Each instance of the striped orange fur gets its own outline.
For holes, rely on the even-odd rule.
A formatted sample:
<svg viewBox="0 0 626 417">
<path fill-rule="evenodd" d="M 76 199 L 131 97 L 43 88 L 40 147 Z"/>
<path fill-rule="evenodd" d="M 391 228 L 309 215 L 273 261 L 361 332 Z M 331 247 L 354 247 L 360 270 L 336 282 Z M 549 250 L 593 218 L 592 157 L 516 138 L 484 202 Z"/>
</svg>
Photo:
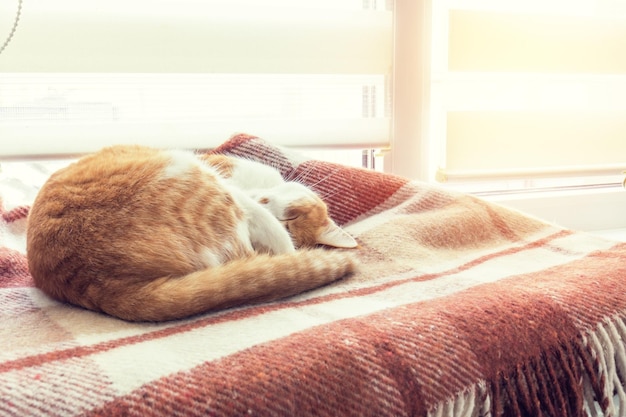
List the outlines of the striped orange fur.
<svg viewBox="0 0 626 417">
<path fill-rule="evenodd" d="M 316 248 L 295 250 L 300 223 L 314 211 L 324 225 L 332 223 L 321 200 L 312 206 L 295 209 L 290 205 L 281 208 L 280 213 L 290 212 L 289 217 L 282 219 L 260 202 L 261 198 L 274 199 L 273 194 L 255 199 L 260 191 L 246 192 L 229 179 L 232 172 L 228 159 L 217 158 L 203 162 L 195 154 L 179 151 L 168 151 L 136 146 L 116 146 L 86 157 L 52 175 L 40 191 L 30 212 L 27 236 L 27 249 L 29 268 L 37 286 L 52 298 L 131 321 L 165 321 L 247 303 L 273 300 L 299 293 L 342 278 L 355 270 L 355 262 L 348 253 Z M 308 241 L 303 246 L 314 246 Z"/>
</svg>

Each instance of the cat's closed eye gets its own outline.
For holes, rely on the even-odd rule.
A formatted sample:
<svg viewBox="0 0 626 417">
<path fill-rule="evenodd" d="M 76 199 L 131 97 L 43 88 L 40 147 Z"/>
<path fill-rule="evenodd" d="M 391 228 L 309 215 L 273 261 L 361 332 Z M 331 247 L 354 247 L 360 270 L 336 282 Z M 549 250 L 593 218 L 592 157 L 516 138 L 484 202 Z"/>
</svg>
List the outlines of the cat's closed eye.
<svg viewBox="0 0 626 417">
<path fill-rule="evenodd" d="M 317 202 L 312 202 L 304 200 L 294 201 L 284 212 L 284 218 L 285 226 L 291 235 L 296 247 L 312 247 L 320 243 L 319 238 L 323 230 L 330 222 L 325 205 L 321 201 Z"/>
</svg>

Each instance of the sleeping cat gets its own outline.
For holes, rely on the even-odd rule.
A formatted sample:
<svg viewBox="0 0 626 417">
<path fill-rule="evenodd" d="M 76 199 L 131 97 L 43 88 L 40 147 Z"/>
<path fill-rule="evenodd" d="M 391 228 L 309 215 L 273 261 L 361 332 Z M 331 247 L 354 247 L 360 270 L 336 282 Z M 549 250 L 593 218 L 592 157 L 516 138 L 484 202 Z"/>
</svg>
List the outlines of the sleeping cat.
<svg viewBox="0 0 626 417">
<path fill-rule="evenodd" d="M 332 221 L 328 216 L 326 205 L 315 193 L 305 186 L 297 182 L 285 182 L 280 174 L 276 169 L 254 161 L 215 154 L 209 154 L 200 156 L 205 162 L 217 169 L 221 176 L 230 180 L 234 185 L 243 190 L 253 199 L 270 211 L 285 227 L 289 231 L 295 246 L 300 248 L 311 247 L 320 244 L 341 248 L 353 248 L 357 246 L 356 241 Z"/>
<path fill-rule="evenodd" d="M 184 151 L 168 151 L 136 146 L 115 146 L 86 157 L 52 175 L 40 191 L 30 211 L 27 234 L 27 254 L 30 271 L 37 287 L 52 298 L 132 321 L 165 321 L 251 302 L 269 301 L 300 293 L 342 278 L 356 270 L 353 258 L 348 253 L 311 247 L 317 243 L 352 248 L 357 244 L 328 217 L 325 204 L 311 191 L 301 184 L 284 182 L 277 171 L 258 163 L 219 156 L 198 156 Z"/>
</svg>

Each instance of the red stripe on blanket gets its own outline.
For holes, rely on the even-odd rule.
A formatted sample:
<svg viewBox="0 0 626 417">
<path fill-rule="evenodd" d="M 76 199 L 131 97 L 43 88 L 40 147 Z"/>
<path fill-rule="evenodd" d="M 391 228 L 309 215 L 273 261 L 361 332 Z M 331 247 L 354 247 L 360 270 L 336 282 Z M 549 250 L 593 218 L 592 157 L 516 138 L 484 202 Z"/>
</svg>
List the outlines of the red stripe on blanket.
<svg viewBox="0 0 626 417">
<path fill-rule="evenodd" d="M 328 205 L 330 217 L 339 224 L 345 224 L 368 212 L 383 203 L 396 193 L 400 188 L 408 183 L 406 179 L 390 175 L 382 175 L 376 172 L 367 170 L 347 167 L 336 164 L 318 161 L 308 161 L 299 165 L 286 179 L 291 181 L 296 180 L 312 188 Z"/>
<path fill-rule="evenodd" d="M 578 338 L 579 331 L 569 315 L 550 297 L 532 290 L 535 283 L 531 275 L 514 280 L 508 279 L 488 285 L 490 290 L 486 292 L 484 286 L 467 290 L 463 295 L 463 303 L 459 299 L 455 305 L 447 305 L 441 314 L 454 320 L 457 337 L 470 345 L 481 370 L 481 374 L 489 383 L 492 394 L 497 400 L 492 403 L 492 414 L 518 416 L 542 415 L 542 411 L 553 410 L 549 415 L 562 415 L 553 411 L 557 409 L 564 415 L 580 415 L 583 399 L 578 389 L 582 371 L 575 350 L 569 347 L 567 342 Z"/>
<path fill-rule="evenodd" d="M 30 287 L 34 286 L 34 283 L 28 269 L 27 258 L 19 252 L 4 247 L 0 247 L 0 288 L 25 287 Z"/>
<path fill-rule="evenodd" d="M 480 257 L 455 268 L 438 273 L 418 275 L 381 284 L 340 293 L 332 294 L 301 301 L 285 301 L 236 310 L 217 315 L 210 315 L 195 321 L 137 336 L 122 338 L 90 346 L 77 347 L 0 363 L 0 372 L 4 372 L 42 364 L 49 362 L 77 357 L 87 356 L 126 346 L 190 331 L 194 329 L 225 322 L 239 320 L 268 313 L 272 311 L 297 307 L 319 304 L 340 299 L 370 295 L 390 288 L 411 282 L 417 282 L 431 280 L 465 271 L 493 259 L 544 246 L 551 241 L 574 233 L 570 231 L 564 230 L 544 238 L 518 247 L 514 247 Z"/>
<path fill-rule="evenodd" d="M 0 288 L 22 287 L 27 286 L 33 286 L 33 282 L 28 270 L 26 257 L 18 251 L 4 247 L 0 247 Z M 3 208 L 1 198 L 0 201 L 0 218 L 7 229 L 4 230 L 0 229 L 0 233 L 12 233 L 15 228 L 24 228 L 25 222 L 28 216 L 29 210 L 29 206 L 20 206 L 7 211 Z"/>
<path fill-rule="evenodd" d="M 232 150 L 244 145 L 251 140 L 255 140 L 260 139 L 256 136 L 245 133 L 239 133 L 233 135 L 225 142 L 216 148 L 211 150 L 212 153 L 226 153 L 232 151 Z"/>
<path fill-rule="evenodd" d="M 211 153 L 224 154 L 242 158 L 249 159 L 271 166 L 279 170 L 283 176 L 286 176 L 295 169 L 295 163 L 286 156 L 281 149 L 264 141 L 258 137 L 246 134 L 239 134 L 232 137 L 226 142 L 220 146 L 212 150 Z"/>
<path fill-rule="evenodd" d="M 561 305 L 563 309 L 576 316 L 576 320 L 580 326 L 590 330 L 596 326 L 607 314 L 611 309 L 616 309 L 626 311 L 626 279 L 626 264 L 623 259 L 626 254 L 626 243 L 619 243 L 609 251 L 597 251 L 580 260 L 557 267 L 552 268 L 530 275 L 529 280 L 533 280 L 533 291 L 548 295 Z M 546 279 L 553 284 L 549 286 L 543 283 Z M 607 287 L 607 282 L 613 285 Z"/>
<path fill-rule="evenodd" d="M 580 347 L 579 315 L 598 303 L 605 319 L 626 308 L 624 275 L 626 268 L 620 260 L 626 253 L 626 244 L 609 251 L 595 254 L 562 267 L 515 277 L 469 289 L 449 296 L 390 309 L 363 317 L 338 321 L 257 346 L 185 372 L 179 372 L 149 384 L 96 410 L 93 415 L 139 414 L 160 416 L 159 411 L 177 408 L 182 414 L 228 416 L 251 414 L 260 416 L 279 415 L 422 415 L 458 395 L 472 395 L 469 406 L 489 395 L 493 415 L 582 415 L 583 401 L 580 382 L 586 370 L 593 370 L 593 364 L 585 365 L 590 357 Z M 613 290 L 619 293 L 617 305 L 602 302 L 603 295 Z M 600 265 L 617 272 L 606 277 Z M 476 385 L 480 380 L 488 381 L 483 390 Z M 580 270 L 581 280 L 568 273 Z M 181 392 L 170 390 L 170 386 L 185 387 Z M 571 297 L 567 302 L 559 296 Z M 570 283 L 561 286 L 564 278 Z"/>
<path fill-rule="evenodd" d="M 188 372 L 182 372 L 148 385 L 97 410 L 92 413 L 99 416 L 132 415 L 159 416 L 161 410 L 176 409 L 181 415 L 240 416 L 245 415 L 268 416 L 330 416 L 343 415 L 376 416 L 424 415 L 424 408 L 418 404 L 407 404 L 416 388 L 411 375 L 404 373 L 403 358 L 394 351 L 394 346 L 379 335 L 379 331 L 369 325 L 363 326 L 358 323 L 343 322 L 342 326 L 332 325 L 305 332 L 236 354 L 214 363 L 206 363 Z M 172 393 L 171 386 L 183 387 L 180 393 Z"/>
<path fill-rule="evenodd" d="M 13 209 L 7 212 L 3 211 L 0 207 L 0 211 L 2 211 L 2 218 L 6 223 L 10 223 L 18 221 L 27 218 L 30 208 L 27 206 L 21 206 Z"/>
<path fill-rule="evenodd" d="M 226 143 L 211 151 L 215 153 L 221 153 L 255 160 L 277 168 L 286 180 L 292 181 L 296 180 L 310 187 L 319 194 L 329 206 L 329 214 L 338 224 L 345 224 L 384 202 L 390 197 L 401 187 L 407 184 L 408 180 L 404 178 L 362 169 L 347 167 L 337 164 L 311 160 L 301 163 L 291 159 L 280 149 L 255 136 L 244 134 L 232 136 Z"/>
<path fill-rule="evenodd" d="M 595 252 L 577 261 L 525 275 L 504 279 L 489 285 L 489 291 L 485 291 L 485 285 L 467 289 L 463 295 L 465 299 L 472 298 L 477 300 L 470 304 L 460 304 L 466 317 L 456 326 L 462 339 L 479 348 L 474 349 L 484 374 L 492 381 L 492 390 L 499 393 L 503 400 L 495 403 L 494 415 L 540 415 L 548 409 L 548 415 L 583 415 L 583 398 L 579 389 L 582 371 L 586 371 L 597 400 L 606 407 L 609 400 L 603 394 L 607 376 L 603 373 L 597 378 L 597 353 L 583 343 L 581 333 L 595 331 L 599 323 L 626 311 L 626 282 L 623 278 L 626 274 L 623 257 L 626 253 L 626 244 L 619 244 L 610 250 Z"/>
</svg>

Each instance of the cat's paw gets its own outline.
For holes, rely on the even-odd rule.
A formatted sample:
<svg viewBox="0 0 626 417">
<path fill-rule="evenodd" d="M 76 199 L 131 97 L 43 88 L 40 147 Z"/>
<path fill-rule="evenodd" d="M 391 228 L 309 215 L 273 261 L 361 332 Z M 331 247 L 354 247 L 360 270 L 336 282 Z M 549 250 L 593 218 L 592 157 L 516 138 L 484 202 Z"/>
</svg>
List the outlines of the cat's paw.
<svg viewBox="0 0 626 417">
<path fill-rule="evenodd" d="M 292 241 L 290 236 L 287 234 L 287 238 L 288 238 L 285 242 L 285 240 L 281 238 L 281 241 L 276 243 L 273 248 L 272 253 L 277 254 L 292 253 L 296 251 L 295 247 Z"/>
<path fill-rule="evenodd" d="M 299 183 L 293 182 L 285 182 L 272 188 L 249 190 L 249 196 L 272 214 L 276 218 L 282 222 L 290 220 L 297 216 L 290 213 L 293 207 L 301 210 L 308 211 L 307 207 L 324 204 L 316 195 L 315 193 L 305 186 Z"/>
<path fill-rule="evenodd" d="M 277 255 L 280 254 L 293 253 L 296 249 L 288 233 L 283 229 L 275 231 L 278 233 L 268 233 L 262 241 L 253 241 L 252 243 L 255 251 Z"/>
</svg>

